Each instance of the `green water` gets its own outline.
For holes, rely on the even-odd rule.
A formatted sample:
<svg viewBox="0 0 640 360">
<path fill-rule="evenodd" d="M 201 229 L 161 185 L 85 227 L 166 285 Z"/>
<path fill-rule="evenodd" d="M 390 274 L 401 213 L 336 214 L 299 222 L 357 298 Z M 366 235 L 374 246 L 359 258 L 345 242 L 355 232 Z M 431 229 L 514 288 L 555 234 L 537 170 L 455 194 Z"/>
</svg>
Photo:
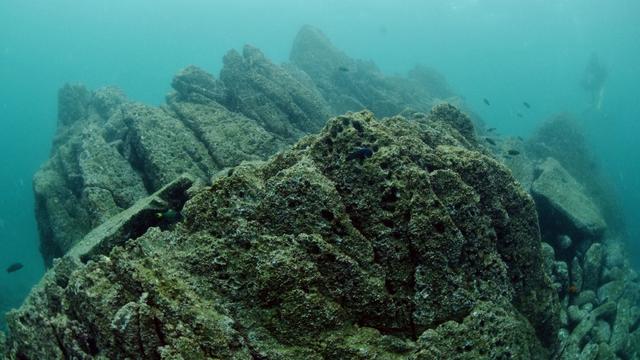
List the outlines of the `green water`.
<svg viewBox="0 0 640 360">
<path fill-rule="evenodd" d="M 638 21 L 640 2 L 634 0 L 504 1 L 256 1 L 126 1 L 100 0 L 0 1 L 0 167 L 0 267 L 19 261 L 26 267 L 13 274 L 0 271 L 0 312 L 18 305 L 44 271 L 38 248 L 37 232 L 33 214 L 32 175 L 47 158 L 56 125 L 56 91 L 65 81 L 82 82 L 93 88 L 111 84 L 121 87 L 133 99 L 157 105 L 162 102 L 174 73 L 192 63 L 217 74 L 223 54 L 248 42 L 264 51 L 275 62 L 286 61 L 293 37 L 304 23 L 321 28 L 335 44 L 353 57 L 374 60 L 385 73 L 404 73 L 419 62 L 440 70 L 454 88 L 490 127 L 497 127 L 501 133 L 526 136 L 545 118 L 562 111 L 574 113 L 583 123 L 603 170 L 614 185 L 624 210 L 632 261 L 639 263 L 637 240 L 640 235 L 640 163 L 640 92 L 636 89 L 640 81 L 640 27 Z M 608 71 L 601 109 L 592 108 L 588 94 L 579 86 L 587 61 L 595 51 Z M 532 105 L 530 109 L 523 108 L 523 100 Z M 491 106 L 484 105 L 483 98 L 489 99 Z"/>
</svg>

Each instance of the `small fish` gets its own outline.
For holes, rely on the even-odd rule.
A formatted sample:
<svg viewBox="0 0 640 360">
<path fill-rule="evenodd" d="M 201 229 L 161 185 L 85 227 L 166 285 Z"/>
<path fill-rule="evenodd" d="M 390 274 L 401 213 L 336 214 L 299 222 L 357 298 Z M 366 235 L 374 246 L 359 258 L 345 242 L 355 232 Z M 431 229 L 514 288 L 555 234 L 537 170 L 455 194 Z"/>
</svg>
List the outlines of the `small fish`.
<svg viewBox="0 0 640 360">
<path fill-rule="evenodd" d="M 338 67 L 338 70 L 342 72 L 349 72 L 349 68 L 348 68 L 345 66 L 342 66 Z"/>
<path fill-rule="evenodd" d="M 509 155 L 516 156 L 520 154 L 520 152 L 516 150 L 511 149 L 513 150 L 508 150 L 507 152 Z"/>
<path fill-rule="evenodd" d="M 166 211 L 162 212 L 157 212 L 156 214 L 156 218 L 163 221 L 170 223 L 174 223 L 179 221 L 183 218 L 182 217 L 181 213 L 173 209 L 167 209 Z"/>
<path fill-rule="evenodd" d="M 532 108 L 531 107 L 529 103 L 525 101 L 524 100 L 523 105 L 528 109 Z"/>
<path fill-rule="evenodd" d="M 483 102 L 488 106 L 489 106 L 491 105 L 488 99 L 487 98 L 483 98 Z"/>
<path fill-rule="evenodd" d="M 6 269 L 7 273 L 12 273 L 17 271 L 23 268 L 25 266 L 22 264 L 17 262 L 12 264 Z"/>
<path fill-rule="evenodd" d="M 520 113 L 518 113 L 516 114 L 518 118 L 522 118 L 524 116 Z"/>
<path fill-rule="evenodd" d="M 496 128 L 494 127 L 490 128 L 489 129 L 488 127 L 487 132 L 492 132 L 496 130 Z"/>
<path fill-rule="evenodd" d="M 485 141 L 490 144 L 495 146 L 496 144 L 494 140 L 490 138 L 486 137 L 488 138 L 485 138 Z"/>
<path fill-rule="evenodd" d="M 356 147 L 353 152 L 352 152 L 348 155 L 346 159 L 349 160 L 354 160 L 356 159 L 363 160 L 372 156 L 373 154 L 373 150 L 367 147 Z"/>
</svg>

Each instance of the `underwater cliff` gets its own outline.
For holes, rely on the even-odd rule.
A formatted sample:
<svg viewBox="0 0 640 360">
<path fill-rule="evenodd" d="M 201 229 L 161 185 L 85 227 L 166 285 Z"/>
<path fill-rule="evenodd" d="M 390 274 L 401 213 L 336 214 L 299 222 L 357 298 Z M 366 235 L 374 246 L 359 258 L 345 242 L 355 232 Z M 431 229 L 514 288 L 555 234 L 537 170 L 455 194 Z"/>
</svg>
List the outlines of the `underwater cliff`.
<svg viewBox="0 0 640 360">
<path fill-rule="evenodd" d="M 158 107 L 132 102 L 117 88 L 90 89 L 73 83 L 59 90 L 58 127 L 51 156 L 33 179 L 42 256 L 49 270 L 22 306 L 8 314 L 9 333 L 0 340 L 0 349 L 8 359 L 70 358 L 233 359 L 576 359 L 632 359 L 640 356 L 640 281 L 625 255 L 607 188 L 598 181 L 578 126 L 564 115 L 553 116 L 529 139 L 502 137 L 488 130 L 435 71 L 419 65 L 406 76 L 386 76 L 372 63 L 353 59 L 337 48 L 317 28 L 303 26 L 293 44 L 289 63 L 277 65 L 252 46 L 226 54 L 219 79 L 197 67 L 188 67 L 175 76 L 166 103 Z M 562 140 L 572 136 L 570 148 Z"/>
</svg>

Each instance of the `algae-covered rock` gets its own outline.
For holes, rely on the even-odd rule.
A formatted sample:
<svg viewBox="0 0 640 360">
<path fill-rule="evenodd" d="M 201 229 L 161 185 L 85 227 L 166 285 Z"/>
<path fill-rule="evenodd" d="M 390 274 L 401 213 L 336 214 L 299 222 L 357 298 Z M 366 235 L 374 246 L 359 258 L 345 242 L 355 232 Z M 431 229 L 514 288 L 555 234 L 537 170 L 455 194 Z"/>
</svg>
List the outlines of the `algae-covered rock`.
<svg viewBox="0 0 640 360">
<path fill-rule="evenodd" d="M 535 198 L 541 217 L 542 228 L 547 227 L 549 232 L 569 234 L 572 238 L 585 239 L 597 239 L 603 234 L 606 224 L 599 209 L 584 191 L 582 186 L 553 158 L 549 158 L 538 167 L 540 173 L 532 185 L 532 193 Z"/>
<path fill-rule="evenodd" d="M 487 357 L 543 358 L 554 348 L 559 322 L 558 299 L 543 269 L 537 220 L 533 202 L 500 163 L 469 146 L 457 129 L 436 112 L 423 122 L 411 122 L 399 117 L 378 121 L 368 111 L 332 118 L 320 134 L 304 138 L 292 148 L 264 163 L 247 162 L 224 173 L 209 187 L 195 192 L 182 209 L 183 221 L 166 230 L 150 227 L 143 236 L 113 244 L 112 250 L 102 249 L 85 264 L 69 256 L 56 263 L 22 308 L 9 314 L 8 358 L 12 359 L 57 357 L 134 358 L 316 359 L 429 358 L 460 352 L 460 358 Z"/>
<path fill-rule="evenodd" d="M 176 90 L 179 101 L 194 103 L 208 103 L 215 102 L 220 103 L 224 102 L 226 97 L 224 83 L 216 79 L 210 74 L 203 70 L 195 66 L 189 66 L 181 71 L 173 78 L 172 87 Z"/>
<path fill-rule="evenodd" d="M 597 290 L 601 275 L 603 262 L 605 254 L 604 253 L 604 246 L 599 243 L 594 243 L 589 248 L 585 254 L 583 264 L 584 278 L 583 285 L 585 289 Z"/>
<path fill-rule="evenodd" d="M 147 195 L 144 180 L 113 143 L 108 142 L 102 135 L 102 127 L 106 120 L 103 116 L 111 114 L 111 106 L 119 106 L 124 101 L 120 92 L 114 90 L 102 89 L 92 93 L 83 87 L 77 85 L 72 87 L 66 86 L 60 90 L 60 114 L 59 127 L 51 158 L 34 176 L 33 185 L 36 203 L 36 212 L 41 244 L 40 249 L 47 264 L 51 264 L 52 258 L 61 256 L 77 241 L 91 229 L 120 211 L 129 207 L 139 198 Z"/>
<path fill-rule="evenodd" d="M 204 145 L 217 168 L 224 168 L 234 166 L 243 161 L 259 160 L 285 148 L 286 143 L 267 131 L 253 120 L 246 117 L 241 114 L 232 112 L 216 102 L 210 102 L 202 104 L 180 101 L 170 98 L 169 105 L 176 115 Z"/>
<path fill-rule="evenodd" d="M 224 65 L 220 75 L 228 90 L 226 104 L 232 110 L 239 112 L 256 121 L 261 126 L 285 139 L 294 140 L 307 133 L 317 131 L 330 114 L 330 110 L 324 99 L 314 87 L 308 87 L 286 71 L 286 69 L 272 63 L 256 48 L 246 45 L 243 50 L 242 55 L 232 49 L 224 58 Z"/>
<path fill-rule="evenodd" d="M 442 359 L 546 359 L 546 353 L 539 345 L 528 341 L 533 335 L 533 330 L 522 321 L 518 319 L 518 314 L 506 307 L 497 308 L 493 305 L 480 304 L 462 323 L 451 321 L 445 323 L 434 330 L 427 330 L 419 337 L 419 344 L 421 348 L 411 359 L 421 360 Z"/>
<path fill-rule="evenodd" d="M 248 79 L 227 91 L 225 85 L 201 69 L 191 66 L 177 74 L 172 84 L 175 90 L 167 99 L 168 108 L 158 108 L 130 102 L 116 88 L 107 88 L 91 91 L 80 85 L 67 85 L 59 91 L 59 121 L 51 158 L 34 176 L 34 190 L 36 201 L 36 214 L 40 233 L 41 251 L 46 264 L 50 266 L 53 258 L 62 256 L 87 233 L 110 217 L 129 207 L 136 201 L 156 191 L 183 173 L 188 173 L 205 181 L 221 169 L 236 165 L 242 161 L 263 159 L 279 151 L 307 131 L 317 130 L 329 114 L 322 108 L 322 99 L 301 85 L 294 87 L 295 81 L 282 69 L 263 59 L 263 65 L 251 62 L 253 73 L 240 73 Z M 221 105 L 240 91 L 247 98 L 257 98 L 259 90 L 268 94 L 264 103 L 248 102 L 243 105 L 242 110 L 252 114 L 259 114 L 258 118 L 248 118 Z M 297 129 L 289 137 L 269 131 L 259 124 L 264 121 L 281 121 L 282 126 L 292 126 Z M 273 106 L 284 112 L 267 120 L 266 115 L 273 114 L 263 106 Z M 271 83 L 265 84 L 264 79 L 271 79 Z M 315 105 L 320 110 L 310 111 Z"/>
<path fill-rule="evenodd" d="M 291 62 L 306 73 L 313 81 L 335 113 L 365 109 L 369 109 L 379 116 L 389 116 L 397 114 L 408 108 L 425 112 L 442 99 L 452 97 L 444 78 L 431 69 L 421 66 L 410 72 L 408 77 L 386 77 L 372 62 L 352 59 L 342 51 L 336 48 L 320 30 L 307 25 L 299 31 L 294 41 L 290 55 Z"/>
</svg>

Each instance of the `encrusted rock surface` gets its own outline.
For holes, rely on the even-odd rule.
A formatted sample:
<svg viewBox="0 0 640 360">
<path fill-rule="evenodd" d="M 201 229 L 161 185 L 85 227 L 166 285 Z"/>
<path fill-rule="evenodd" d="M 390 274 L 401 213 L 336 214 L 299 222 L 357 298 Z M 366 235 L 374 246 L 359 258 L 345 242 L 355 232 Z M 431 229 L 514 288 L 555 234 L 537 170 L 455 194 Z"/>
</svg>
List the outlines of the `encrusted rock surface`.
<svg viewBox="0 0 640 360">
<path fill-rule="evenodd" d="M 331 112 L 329 106 L 315 88 L 297 80 L 294 76 L 290 75 L 285 68 L 273 64 L 256 48 L 246 45 L 241 55 L 232 49 L 224 58 L 224 66 L 220 75 L 228 90 L 226 99 L 226 103 L 230 109 L 242 113 L 255 120 L 267 130 L 288 139 L 295 139 L 307 133 L 319 130 L 326 120 Z"/>
<path fill-rule="evenodd" d="M 241 54 L 233 50 L 226 55 L 219 79 L 192 65 L 179 72 L 172 81 L 173 92 L 167 96 L 167 104 L 158 108 L 131 102 L 116 88 L 107 88 L 91 91 L 80 85 L 67 85 L 59 91 L 58 127 L 51 158 L 34 177 L 37 217 L 41 241 L 41 251 L 46 264 L 50 266 L 53 258 L 62 256 L 87 233 L 110 217 L 132 205 L 135 201 L 152 193 L 185 172 L 205 181 L 223 169 L 237 165 L 242 161 L 262 160 L 289 146 L 306 134 L 317 132 L 330 116 L 368 106 L 380 115 L 396 115 L 407 108 L 428 113 L 437 96 L 453 96 L 442 76 L 425 67 L 416 68 L 409 77 L 395 78 L 386 77 L 369 64 L 349 58 L 337 49 L 316 29 L 304 26 L 292 51 L 293 64 L 276 65 L 254 47 L 245 46 Z M 361 64 L 354 83 L 330 88 L 320 72 L 329 70 L 350 77 L 339 69 L 343 62 Z M 310 47 L 328 46 L 323 68 L 310 69 L 309 64 L 315 56 Z M 360 100 L 345 107 L 336 97 Z M 309 38 L 309 32 L 318 36 Z"/>
<path fill-rule="evenodd" d="M 290 55 L 291 62 L 309 76 L 337 114 L 367 108 L 379 116 L 390 116 L 398 114 L 407 108 L 428 112 L 437 100 L 454 96 L 441 76 L 431 69 L 419 66 L 410 73 L 408 78 L 385 77 L 373 63 L 352 59 L 332 44 L 320 30 L 309 26 L 304 26 L 295 38 Z"/>
<path fill-rule="evenodd" d="M 165 231 L 155 227 L 84 264 L 68 256 L 57 262 L 23 307 L 9 315 L 8 358 L 68 357 L 73 358 L 149 358 L 310 359 L 431 358 L 456 353 L 457 358 L 496 357 L 543 358 L 554 345 L 559 322 L 558 300 L 543 269 L 535 205 L 502 164 L 455 139 L 463 137 L 449 120 L 460 115 L 438 116 L 456 109 L 447 106 L 419 122 L 396 118 L 378 121 L 368 111 L 333 118 L 319 135 L 306 137 L 289 150 L 264 163 L 247 162 L 226 172 L 207 187 L 195 192 L 182 211 L 186 220 Z"/>
<path fill-rule="evenodd" d="M 572 238 L 591 239 L 597 239 L 602 236 L 606 228 L 606 224 L 597 206 L 585 192 L 584 188 L 553 158 L 549 158 L 538 166 L 539 175 L 532 184 L 531 190 L 540 209 L 541 217 L 546 226 L 555 228 L 562 233 L 569 234 Z"/>
</svg>

